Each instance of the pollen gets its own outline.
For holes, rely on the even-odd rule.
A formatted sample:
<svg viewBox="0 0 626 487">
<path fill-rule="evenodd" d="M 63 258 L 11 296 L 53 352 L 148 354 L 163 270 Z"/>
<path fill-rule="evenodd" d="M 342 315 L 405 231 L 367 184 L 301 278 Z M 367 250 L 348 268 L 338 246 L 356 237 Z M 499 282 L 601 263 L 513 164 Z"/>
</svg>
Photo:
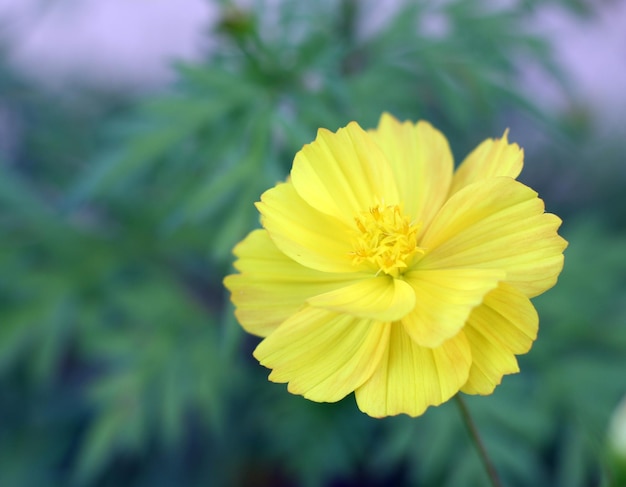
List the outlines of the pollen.
<svg viewBox="0 0 626 487">
<path fill-rule="evenodd" d="M 355 217 L 356 233 L 352 255 L 352 265 L 359 265 L 365 262 L 372 264 L 379 271 L 397 278 L 408 267 L 417 254 L 423 254 L 424 250 L 417 245 L 417 235 L 420 227 L 418 223 L 412 222 L 409 216 L 405 215 L 401 205 L 388 205 L 378 204 Z"/>
</svg>

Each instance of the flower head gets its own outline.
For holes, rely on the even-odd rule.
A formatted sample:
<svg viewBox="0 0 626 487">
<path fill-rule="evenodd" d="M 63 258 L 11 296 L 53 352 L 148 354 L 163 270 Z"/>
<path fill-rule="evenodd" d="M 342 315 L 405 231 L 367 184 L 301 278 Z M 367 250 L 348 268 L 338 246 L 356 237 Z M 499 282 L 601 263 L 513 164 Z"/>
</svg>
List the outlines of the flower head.
<svg viewBox="0 0 626 487">
<path fill-rule="evenodd" d="M 446 137 L 426 122 L 403 123 L 384 113 L 377 129 L 367 132 L 354 122 L 334 133 L 320 128 L 316 139 L 296 154 L 289 180 L 265 192 L 258 203 L 263 229 L 254 230 L 235 249 L 237 274 L 225 278 L 240 324 L 249 332 L 264 338 L 253 353 L 261 364 L 271 369 L 270 381 L 288 383 L 289 391 L 315 401 L 335 402 L 354 391 L 360 410 L 375 417 L 400 414 L 421 415 L 428 406 L 441 404 L 460 390 L 471 394 L 491 394 L 504 375 L 519 372 L 516 356 L 528 352 L 537 334 L 538 316 L 529 299 L 553 287 L 562 268 L 565 242 L 557 233 L 561 219 L 544 211 L 544 204 L 532 189 L 515 180 L 523 166 L 523 151 L 504 137 L 484 141 L 455 169 Z"/>
</svg>

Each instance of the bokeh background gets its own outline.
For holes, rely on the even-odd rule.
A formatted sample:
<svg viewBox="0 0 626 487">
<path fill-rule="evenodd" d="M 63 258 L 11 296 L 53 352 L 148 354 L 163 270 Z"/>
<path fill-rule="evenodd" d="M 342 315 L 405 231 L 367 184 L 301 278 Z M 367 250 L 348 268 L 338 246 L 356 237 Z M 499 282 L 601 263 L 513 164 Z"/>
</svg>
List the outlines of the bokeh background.
<svg viewBox="0 0 626 487">
<path fill-rule="evenodd" d="M 506 486 L 626 486 L 626 453 L 615 447 L 621 426 L 614 413 L 626 391 L 626 28 L 626 2 L 616 0 L 404 1 L 348 0 L 322 1 L 253 0 L 242 2 L 198 0 L 4 0 L 0 2 L 0 486 L 207 486 L 264 487 L 482 486 L 488 482 L 453 403 L 430 409 L 421 418 L 396 417 L 376 421 L 359 413 L 351 395 L 337 404 L 315 404 L 287 393 L 283 385 L 272 384 L 250 354 L 258 340 L 241 332 L 221 281 L 232 269 L 231 248 L 259 222 L 253 203 L 263 191 L 286 177 L 294 155 L 322 126 L 334 130 L 352 120 L 373 128 L 383 110 L 403 119 L 428 119 L 448 136 L 457 161 L 483 139 L 504 133 L 525 148 L 526 166 L 521 179 L 539 191 L 549 209 L 563 218 L 562 234 L 571 242 L 558 286 L 534 301 L 541 316 L 540 336 L 530 353 L 520 358 L 521 374 L 507 377 L 493 395 L 466 400 Z"/>
</svg>

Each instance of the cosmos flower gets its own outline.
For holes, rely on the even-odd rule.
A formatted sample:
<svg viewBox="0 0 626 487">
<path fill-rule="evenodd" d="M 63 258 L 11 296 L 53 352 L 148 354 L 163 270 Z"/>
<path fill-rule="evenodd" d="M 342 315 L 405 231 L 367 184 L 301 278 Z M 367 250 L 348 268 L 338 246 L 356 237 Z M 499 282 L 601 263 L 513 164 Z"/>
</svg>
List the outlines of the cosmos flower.
<svg viewBox="0 0 626 487">
<path fill-rule="evenodd" d="M 296 154 L 289 179 L 264 193 L 257 204 L 263 228 L 251 232 L 235 249 L 237 273 L 224 279 L 243 329 L 264 338 L 253 353 L 262 365 L 272 369 L 269 380 L 287 384 L 290 392 L 318 402 L 335 402 L 354 392 L 359 409 L 375 418 L 397 414 L 420 415 L 430 406 L 445 402 L 458 392 L 486 395 L 492 393 L 504 375 L 519 372 L 516 355 L 528 352 L 537 334 L 538 316 L 529 299 L 553 287 L 562 268 L 566 241 L 557 234 L 560 218 L 544 212 L 544 204 L 535 191 L 515 180 L 523 166 L 523 150 L 503 138 L 484 140 L 455 170 L 447 139 L 427 122 L 401 122 L 384 113 L 376 130 L 364 131 L 355 121 L 335 133 L 320 128 L 315 140 Z"/>
</svg>

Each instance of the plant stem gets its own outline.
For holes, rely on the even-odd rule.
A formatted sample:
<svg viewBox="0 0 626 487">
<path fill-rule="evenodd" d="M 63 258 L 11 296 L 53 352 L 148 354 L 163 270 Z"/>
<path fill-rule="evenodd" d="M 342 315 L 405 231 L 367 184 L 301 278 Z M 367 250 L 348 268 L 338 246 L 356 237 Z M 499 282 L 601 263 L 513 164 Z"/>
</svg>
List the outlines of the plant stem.
<svg viewBox="0 0 626 487">
<path fill-rule="evenodd" d="M 464 422 L 466 427 L 483 463 L 489 478 L 493 487 L 502 487 L 500 480 L 492 462 L 488 455 L 484 445 L 480 437 L 476 426 L 462 397 L 458 393 L 455 397 Z"/>
</svg>

